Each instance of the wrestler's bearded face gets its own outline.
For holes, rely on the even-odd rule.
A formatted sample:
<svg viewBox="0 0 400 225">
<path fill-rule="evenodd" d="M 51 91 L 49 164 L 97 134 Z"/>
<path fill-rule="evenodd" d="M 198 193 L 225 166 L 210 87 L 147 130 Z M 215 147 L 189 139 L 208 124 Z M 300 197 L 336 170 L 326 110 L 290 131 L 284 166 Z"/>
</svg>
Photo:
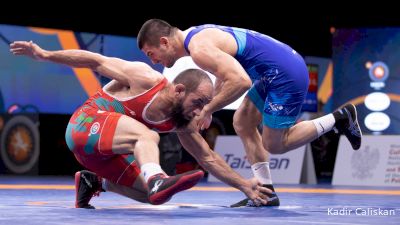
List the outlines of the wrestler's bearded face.
<svg viewBox="0 0 400 225">
<path fill-rule="evenodd" d="M 192 118 L 188 118 L 190 117 L 187 115 L 185 115 L 183 105 L 183 99 L 177 102 L 176 102 L 172 108 L 172 113 L 171 117 L 175 124 L 176 128 L 180 128 L 185 127 L 189 124 Z"/>
<path fill-rule="evenodd" d="M 201 83 L 195 91 L 191 92 L 185 92 L 184 97 L 177 98 L 172 108 L 172 116 L 171 116 L 176 124 L 177 128 L 183 127 L 188 125 L 191 121 L 193 119 L 197 116 L 199 116 L 204 106 L 210 102 L 212 97 L 213 91 L 213 85 L 210 80 L 210 82 L 205 82 Z"/>
</svg>

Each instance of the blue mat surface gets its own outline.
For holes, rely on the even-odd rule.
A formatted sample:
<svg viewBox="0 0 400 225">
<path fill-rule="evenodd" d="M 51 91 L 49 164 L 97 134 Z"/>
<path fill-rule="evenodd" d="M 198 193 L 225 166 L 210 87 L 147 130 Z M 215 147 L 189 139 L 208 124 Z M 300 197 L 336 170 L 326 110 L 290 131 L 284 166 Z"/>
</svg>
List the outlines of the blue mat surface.
<svg viewBox="0 0 400 225">
<path fill-rule="evenodd" d="M 226 225 L 239 224 L 362 224 L 400 224 L 400 193 L 398 188 L 366 187 L 335 187 L 328 185 L 275 185 L 282 206 L 276 207 L 252 208 L 229 208 L 228 206 L 244 197 L 243 193 L 228 188 L 222 184 L 202 182 L 192 189 L 177 194 L 168 203 L 158 206 L 154 206 L 137 202 L 113 193 L 106 192 L 92 199 L 91 203 L 96 206 L 96 210 L 74 209 L 74 200 L 75 196 L 72 177 L 20 177 L 0 176 L 0 224 L 9 225 L 36 224 L 40 225 L 47 224 L 103 224 L 108 225 L 113 224 L 169 224 L 197 225 L 210 224 Z"/>
</svg>

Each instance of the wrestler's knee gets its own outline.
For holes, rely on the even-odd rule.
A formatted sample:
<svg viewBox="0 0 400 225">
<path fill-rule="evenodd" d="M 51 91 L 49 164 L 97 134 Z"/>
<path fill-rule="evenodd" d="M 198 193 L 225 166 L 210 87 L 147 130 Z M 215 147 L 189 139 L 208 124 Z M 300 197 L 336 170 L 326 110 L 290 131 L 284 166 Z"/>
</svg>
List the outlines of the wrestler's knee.
<svg viewBox="0 0 400 225">
<path fill-rule="evenodd" d="M 233 117 L 233 126 L 237 134 L 240 134 L 246 131 L 250 126 L 249 127 L 249 122 L 246 118 L 241 111 L 236 111 Z"/>
<path fill-rule="evenodd" d="M 142 141 L 148 141 L 156 143 L 158 145 L 160 141 L 160 137 L 158 133 L 152 130 L 148 130 L 148 131 L 142 133 L 142 134 L 139 139 Z"/>
</svg>

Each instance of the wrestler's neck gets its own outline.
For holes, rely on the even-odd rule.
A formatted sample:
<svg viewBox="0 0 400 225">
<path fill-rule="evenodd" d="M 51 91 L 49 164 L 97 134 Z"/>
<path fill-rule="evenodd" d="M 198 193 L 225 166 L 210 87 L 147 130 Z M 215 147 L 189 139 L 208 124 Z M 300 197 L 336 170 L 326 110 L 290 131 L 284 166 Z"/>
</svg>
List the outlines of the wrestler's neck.
<svg viewBox="0 0 400 225">
<path fill-rule="evenodd" d="M 177 46 L 180 46 L 179 51 L 178 50 L 179 57 L 188 56 L 189 56 L 189 54 L 186 50 L 184 46 L 184 42 L 187 35 L 190 30 L 189 29 L 184 31 L 178 29 L 175 40 L 177 44 Z"/>
<path fill-rule="evenodd" d="M 146 112 L 146 117 L 151 120 L 154 121 L 159 121 L 163 120 L 168 119 L 171 117 L 173 108 L 173 101 L 171 97 L 170 97 L 168 93 L 171 84 L 167 84 L 159 93 L 150 104 Z"/>
</svg>

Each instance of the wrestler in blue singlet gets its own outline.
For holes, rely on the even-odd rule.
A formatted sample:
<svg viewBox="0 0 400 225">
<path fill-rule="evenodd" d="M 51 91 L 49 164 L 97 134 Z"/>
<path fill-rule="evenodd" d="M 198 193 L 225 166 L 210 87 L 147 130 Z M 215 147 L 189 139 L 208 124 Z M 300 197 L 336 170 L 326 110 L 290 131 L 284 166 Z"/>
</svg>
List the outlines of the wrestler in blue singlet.
<svg viewBox="0 0 400 225">
<path fill-rule="evenodd" d="M 216 28 L 229 33 L 235 38 L 238 46 L 235 57 L 251 78 L 253 85 L 247 94 L 252 101 L 263 115 L 263 124 L 272 128 L 289 128 L 294 124 L 301 111 L 301 108 L 307 93 L 309 80 L 308 70 L 302 57 L 294 50 L 289 46 L 266 35 L 251 30 L 239 28 L 207 24 L 207 25 L 198 26 L 190 30 L 184 41 L 185 48 L 189 53 L 188 46 L 192 37 L 203 29 L 212 28 Z"/>
</svg>

